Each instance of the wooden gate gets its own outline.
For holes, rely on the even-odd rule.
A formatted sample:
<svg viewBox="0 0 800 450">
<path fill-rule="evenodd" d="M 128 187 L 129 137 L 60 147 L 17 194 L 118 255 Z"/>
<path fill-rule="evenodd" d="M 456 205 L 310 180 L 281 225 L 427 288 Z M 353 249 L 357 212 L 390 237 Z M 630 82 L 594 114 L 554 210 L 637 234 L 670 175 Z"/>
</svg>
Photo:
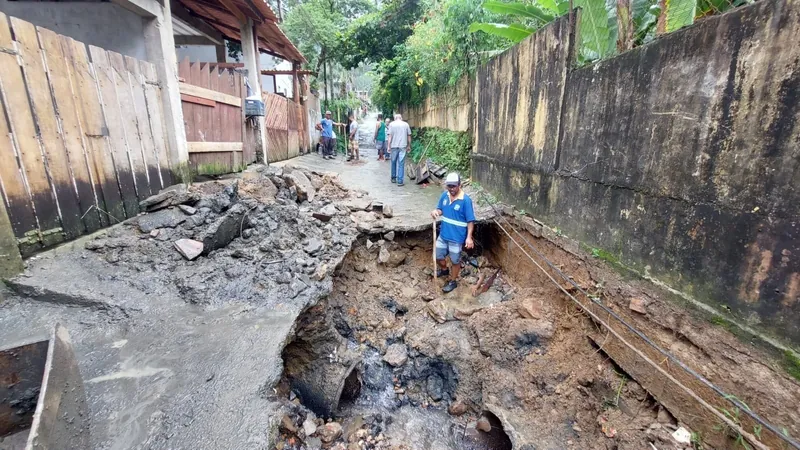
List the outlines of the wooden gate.
<svg viewBox="0 0 800 450">
<path fill-rule="evenodd" d="M 269 93 L 263 93 L 266 110 L 265 124 L 266 130 L 268 162 L 281 161 L 298 156 L 302 147 L 307 150 L 309 146 L 308 138 L 303 137 L 307 134 L 304 116 L 304 107 L 280 95 Z"/>
<path fill-rule="evenodd" d="M 180 91 L 190 162 L 200 174 L 218 174 L 241 170 L 246 165 L 256 160 L 255 148 L 248 142 L 243 104 L 246 93 L 243 75 L 231 68 L 221 68 L 215 63 L 191 63 L 187 57 L 179 63 Z"/>
<path fill-rule="evenodd" d="M 138 202 L 172 183 L 166 140 L 160 87 L 152 64 L 90 46 L 88 54 L 85 44 L 13 17 L 9 18 L 0 13 L 0 160 L 0 186 L 13 231 L 23 256 L 35 251 L 134 216 L 139 212 Z"/>
</svg>

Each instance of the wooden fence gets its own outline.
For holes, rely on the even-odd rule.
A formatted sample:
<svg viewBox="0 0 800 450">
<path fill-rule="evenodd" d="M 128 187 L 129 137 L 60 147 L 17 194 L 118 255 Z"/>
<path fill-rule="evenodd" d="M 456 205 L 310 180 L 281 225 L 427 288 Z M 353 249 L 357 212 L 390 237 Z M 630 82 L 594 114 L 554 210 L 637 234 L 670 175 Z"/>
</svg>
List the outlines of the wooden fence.
<svg viewBox="0 0 800 450">
<path fill-rule="evenodd" d="M 267 145 L 267 154 L 268 162 L 282 161 L 299 155 L 301 148 L 307 151 L 309 144 L 307 137 L 307 126 L 304 117 L 304 107 L 282 96 L 270 93 L 263 93 L 266 110 L 265 122 Z"/>
<path fill-rule="evenodd" d="M 166 140 L 160 87 L 152 64 L 91 46 L 88 51 L 83 43 L 0 13 L 0 146 L 0 186 L 13 231 L 23 255 L 134 216 L 139 212 L 138 202 L 172 183 Z"/>
<path fill-rule="evenodd" d="M 231 68 L 223 68 L 214 63 L 191 62 L 187 58 L 179 63 L 180 91 L 190 162 L 201 173 L 224 173 L 238 170 L 244 165 L 254 162 L 256 158 L 254 143 L 248 139 L 243 104 L 246 93 L 243 75 Z"/>
</svg>

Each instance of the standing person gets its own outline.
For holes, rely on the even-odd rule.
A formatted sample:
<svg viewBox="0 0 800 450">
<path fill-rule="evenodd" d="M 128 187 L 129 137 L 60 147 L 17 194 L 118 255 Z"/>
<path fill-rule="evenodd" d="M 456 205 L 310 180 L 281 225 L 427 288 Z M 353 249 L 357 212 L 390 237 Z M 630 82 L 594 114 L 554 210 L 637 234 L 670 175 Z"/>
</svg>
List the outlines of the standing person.
<svg viewBox="0 0 800 450">
<path fill-rule="evenodd" d="M 436 209 L 431 212 L 433 219 L 441 218 L 441 230 L 435 244 L 437 265 L 438 263 L 437 277 L 449 276 L 449 280 L 442 289 L 446 294 L 457 288 L 457 280 L 461 271 L 460 258 L 462 247 L 469 249 L 474 248 L 473 234 L 475 217 L 471 198 L 461 189 L 461 183 L 459 174 L 454 172 L 447 175 L 445 182 L 446 190 L 440 198 Z M 447 267 L 446 258 L 449 254 L 451 262 L 451 268 Z"/>
<path fill-rule="evenodd" d="M 388 140 L 384 142 L 384 147 L 385 159 L 387 162 L 391 160 L 388 144 L 389 144 Z M 388 128 L 391 122 L 390 118 L 388 116 L 385 120 L 385 124 L 387 132 L 388 134 Z"/>
<path fill-rule="evenodd" d="M 378 114 L 378 120 L 376 124 L 374 138 L 375 143 L 378 155 L 378 161 L 389 159 L 385 157 L 386 153 L 386 123 L 384 123 L 382 114 Z"/>
<path fill-rule="evenodd" d="M 351 112 L 349 115 L 349 120 L 350 120 L 348 133 L 349 139 L 349 152 L 348 161 L 353 159 L 358 160 L 360 159 L 359 153 L 358 130 L 358 123 L 355 118 L 355 114 Z"/>
<path fill-rule="evenodd" d="M 401 187 L 404 185 L 404 162 L 406 155 L 411 149 L 411 130 L 408 124 L 402 120 L 401 114 L 395 114 L 393 122 L 389 125 L 388 136 L 389 146 L 391 150 L 391 182 L 396 184 Z"/>
<path fill-rule="evenodd" d="M 321 132 L 323 148 L 323 159 L 334 159 L 335 145 L 334 139 L 333 125 L 342 126 L 343 124 L 334 122 L 331 118 L 331 111 L 325 111 L 325 118 L 321 122 L 317 124 L 317 127 Z"/>
</svg>

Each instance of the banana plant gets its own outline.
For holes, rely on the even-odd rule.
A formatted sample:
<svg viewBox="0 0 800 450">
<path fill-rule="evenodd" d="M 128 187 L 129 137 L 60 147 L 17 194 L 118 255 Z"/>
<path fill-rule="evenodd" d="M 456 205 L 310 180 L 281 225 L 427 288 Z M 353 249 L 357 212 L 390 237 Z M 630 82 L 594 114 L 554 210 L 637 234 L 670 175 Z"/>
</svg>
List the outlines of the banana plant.
<svg viewBox="0 0 800 450">
<path fill-rule="evenodd" d="M 569 2 L 564 0 L 541 0 L 534 4 L 527 4 L 515 2 L 504 2 L 489 0 L 482 5 L 485 10 L 500 15 L 510 16 L 528 22 L 507 24 L 499 23 L 472 23 L 468 30 L 473 33 L 479 31 L 505 38 L 517 43 L 534 33 L 537 29 L 569 11 Z"/>
</svg>

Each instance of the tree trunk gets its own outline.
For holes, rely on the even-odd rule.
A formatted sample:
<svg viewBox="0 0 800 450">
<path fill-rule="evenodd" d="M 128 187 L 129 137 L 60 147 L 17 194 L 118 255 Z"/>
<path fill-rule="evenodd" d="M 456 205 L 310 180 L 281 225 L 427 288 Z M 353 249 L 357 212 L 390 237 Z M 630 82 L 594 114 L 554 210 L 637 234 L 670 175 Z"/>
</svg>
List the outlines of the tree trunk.
<svg viewBox="0 0 800 450">
<path fill-rule="evenodd" d="M 277 14 L 279 23 L 282 23 L 282 9 L 281 0 L 276 0 L 277 10 Z"/>
<path fill-rule="evenodd" d="M 326 52 L 324 48 L 323 47 L 322 56 L 323 72 L 324 94 L 324 101 L 326 102 L 326 106 L 327 108 L 328 96 L 327 72 L 327 69 Z"/>
</svg>

